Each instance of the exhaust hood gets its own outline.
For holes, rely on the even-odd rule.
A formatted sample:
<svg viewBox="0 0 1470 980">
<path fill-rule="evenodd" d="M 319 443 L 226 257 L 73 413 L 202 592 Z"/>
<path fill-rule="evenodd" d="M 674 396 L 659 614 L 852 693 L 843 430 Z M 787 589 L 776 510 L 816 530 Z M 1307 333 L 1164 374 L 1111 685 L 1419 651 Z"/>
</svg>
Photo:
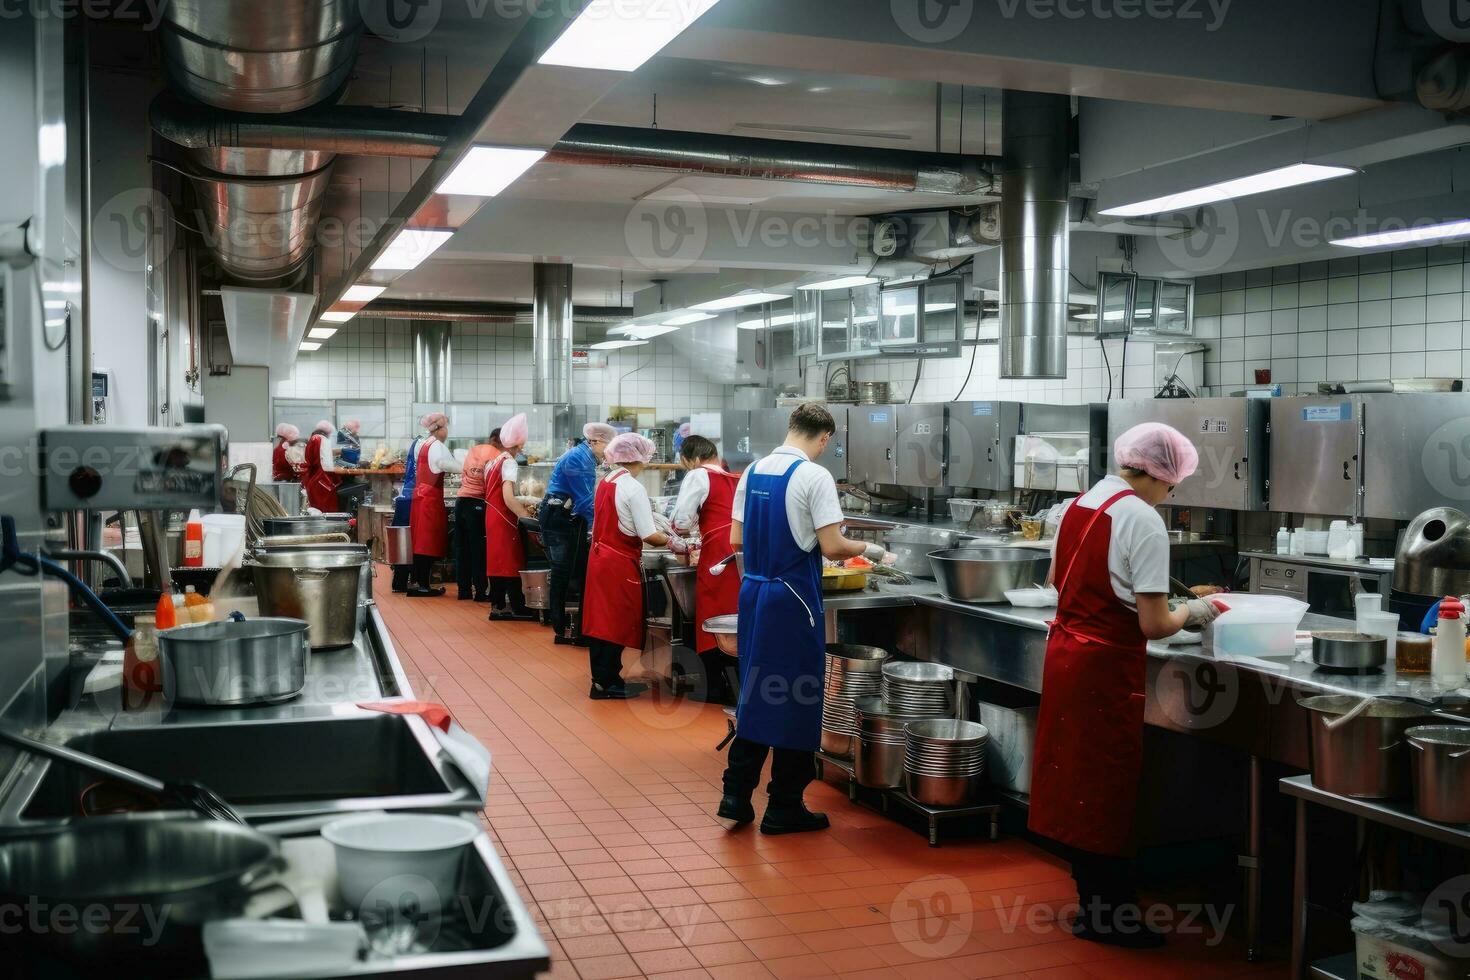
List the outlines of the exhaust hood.
<svg viewBox="0 0 1470 980">
<path fill-rule="evenodd" d="M 225 286 L 220 291 L 231 354 L 235 364 L 266 366 L 281 378 L 290 373 L 316 303 L 315 295 L 277 290 Z"/>
</svg>

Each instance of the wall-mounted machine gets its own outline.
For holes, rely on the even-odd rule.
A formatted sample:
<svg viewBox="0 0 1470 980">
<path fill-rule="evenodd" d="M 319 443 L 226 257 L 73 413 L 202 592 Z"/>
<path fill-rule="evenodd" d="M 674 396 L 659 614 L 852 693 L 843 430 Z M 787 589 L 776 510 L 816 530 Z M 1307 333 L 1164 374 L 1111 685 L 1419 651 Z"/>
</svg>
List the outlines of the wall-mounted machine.
<svg viewBox="0 0 1470 980">
<path fill-rule="evenodd" d="M 1110 466 L 1116 462 L 1111 457 L 1111 446 L 1124 431 L 1143 422 L 1160 422 L 1171 426 L 1189 437 L 1200 455 L 1198 471 L 1178 485 L 1165 502 L 1169 505 L 1242 510 L 1262 510 L 1266 505 L 1268 468 L 1267 435 L 1269 412 L 1266 399 L 1240 398 L 1210 398 L 1186 400 L 1148 399 L 1108 403 L 1108 444 Z"/>
<path fill-rule="evenodd" d="M 227 443 L 226 429 L 216 425 L 133 429 L 98 426 L 68 426 L 42 430 L 39 437 L 42 507 L 50 511 L 140 510 L 159 511 L 218 508 Z"/>
</svg>

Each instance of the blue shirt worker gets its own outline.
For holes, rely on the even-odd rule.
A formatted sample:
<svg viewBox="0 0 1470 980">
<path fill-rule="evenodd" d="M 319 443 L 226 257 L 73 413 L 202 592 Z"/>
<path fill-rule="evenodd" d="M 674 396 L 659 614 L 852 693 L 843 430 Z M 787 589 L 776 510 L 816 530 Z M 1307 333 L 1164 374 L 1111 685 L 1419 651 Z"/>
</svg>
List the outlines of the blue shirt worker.
<svg viewBox="0 0 1470 980">
<path fill-rule="evenodd" d="M 565 606 L 571 582 L 581 580 L 577 570 L 585 562 L 587 533 L 592 524 L 598 465 L 608 444 L 618 433 L 610 424 L 594 422 L 583 427 L 584 442 L 563 454 L 554 467 L 538 514 L 542 541 L 550 566 L 548 586 L 549 613 L 557 645 L 578 643 L 580 638 L 569 631 Z"/>
</svg>

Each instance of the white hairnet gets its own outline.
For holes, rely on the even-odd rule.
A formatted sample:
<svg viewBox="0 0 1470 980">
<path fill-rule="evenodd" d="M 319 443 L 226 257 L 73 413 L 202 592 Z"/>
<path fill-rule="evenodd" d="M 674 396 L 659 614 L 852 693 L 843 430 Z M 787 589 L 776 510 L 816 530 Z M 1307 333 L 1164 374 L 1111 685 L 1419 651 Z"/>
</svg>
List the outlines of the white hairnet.
<svg viewBox="0 0 1470 980">
<path fill-rule="evenodd" d="M 298 428 L 294 425 L 282 422 L 276 428 L 276 436 L 288 442 L 294 442 L 300 439 L 300 433 Z"/>
<path fill-rule="evenodd" d="M 612 463 L 648 463 L 657 449 L 652 441 L 636 433 L 629 432 L 618 435 L 609 443 L 605 451 L 605 458 Z"/>
<path fill-rule="evenodd" d="M 335 428 L 332 422 L 324 419 L 319 421 L 313 429 L 313 433 L 324 435 L 331 434 Z"/>
<path fill-rule="evenodd" d="M 420 421 L 421 427 L 427 431 L 431 432 L 440 427 L 447 427 L 448 421 L 447 417 L 444 413 L 438 412 L 431 412 L 423 416 Z"/>
<path fill-rule="evenodd" d="M 501 445 L 509 449 L 524 446 L 528 439 L 529 435 L 527 416 L 523 413 L 514 416 L 505 422 L 499 430 L 499 437 Z"/>
<path fill-rule="evenodd" d="M 345 421 L 340 428 L 355 435 L 360 432 L 361 424 L 359 420 L 354 419 Z"/>
<path fill-rule="evenodd" d="M 589 441 L 596 440 L 609 442 L 616 437 L 617 431 L 614 427 L 605 423 L 593 422 L 585 425 L 583 431 L 583 437 Z"/>
<path fill-rule="evenodd" d="M 1120 435 L 1114 445 L 1114 455 L 1118 466 L 1141 470 L 1166 484 L 1177 485 L 1194 473 L 1198 465 L 1198 452 L 1189 439 L 1177 430 L 1165 424 L 1152 422 L 1137 425 Z"/>
</svg>

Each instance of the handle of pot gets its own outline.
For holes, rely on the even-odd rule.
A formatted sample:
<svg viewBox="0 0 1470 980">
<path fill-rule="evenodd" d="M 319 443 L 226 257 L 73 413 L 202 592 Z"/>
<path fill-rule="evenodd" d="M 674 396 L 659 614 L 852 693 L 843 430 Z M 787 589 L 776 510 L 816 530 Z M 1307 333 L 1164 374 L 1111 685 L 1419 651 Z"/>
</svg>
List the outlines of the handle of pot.
<svg viewBox="0 0 1470 980">
<path fill-rule="evenodd" d="M 319 582 L 325 580 L 328 576 L 329 570 L 325 569 L 309 568 L 293 568 L 292 572 L 297 581 L 304 581 Z"/>
<path fill-rule="evenodd" d="M 1379 699 L 1371 697 L 1366 697 L 1350 710 L 1336 718 L 1324 722 L 1326 730 L 1331 731 L 1346 724 L 1360 715 L 1373 703 Z"/>
</svg>

